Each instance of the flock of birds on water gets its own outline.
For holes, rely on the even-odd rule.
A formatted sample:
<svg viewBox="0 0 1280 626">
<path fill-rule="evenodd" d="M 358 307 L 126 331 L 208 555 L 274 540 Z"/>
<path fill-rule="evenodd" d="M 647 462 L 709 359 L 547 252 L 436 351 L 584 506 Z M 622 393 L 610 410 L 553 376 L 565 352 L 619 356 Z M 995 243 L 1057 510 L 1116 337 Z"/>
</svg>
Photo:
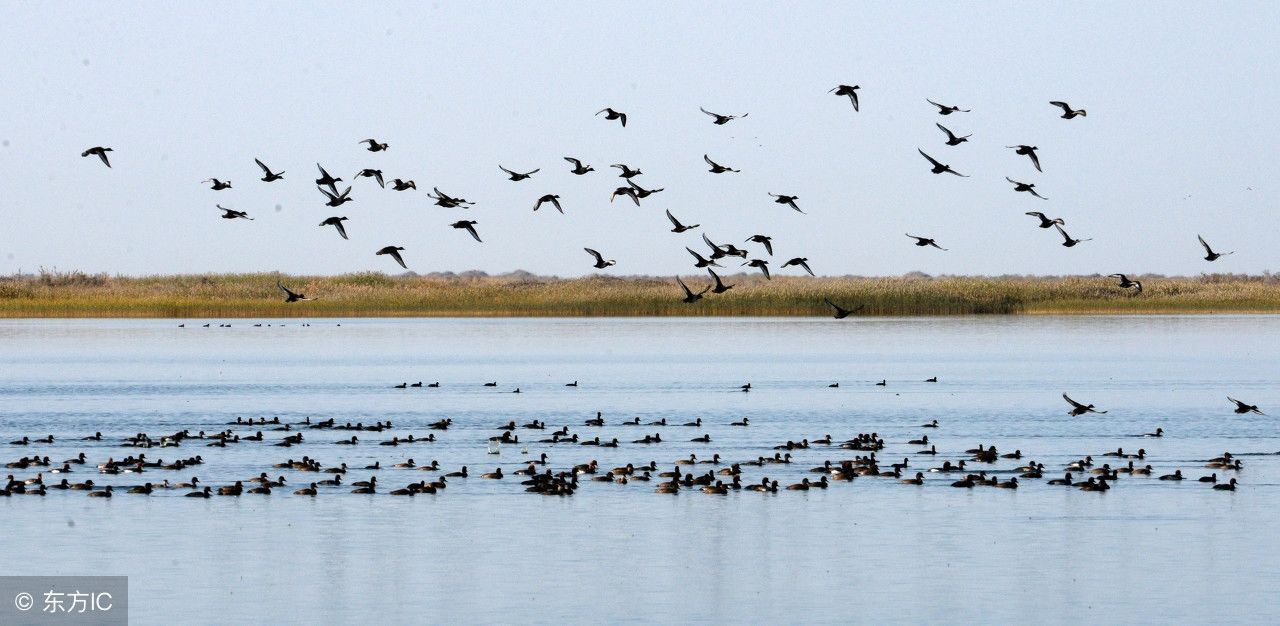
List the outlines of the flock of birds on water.
<svg viewBox="0 0 1280 626">
<path fill-rule="evenodd" d="M 709 293 L 722 294 L 733 288 L 712 268 L 723 268 L 721 261 L 740 261 L 740 267 L 751 267 L 771 281 L 773 271 L 792 267 L 814 276 L 807 257 L 796 256 L 774 266 L 772 236 L 754 233 L 743 242 L 757 244 L 764 253 L 751 258 L 751 252 L 732 243 L 715 243 L 704 230 L 700 237 L 707 250 L 700 251 L 686 245 L 695 269 L 705 269 L 711 282 L 699 289 L 691 288 L 680 276 L 675 277 L 683 302 L 693 305 Z M 356 178 L 399 192 L 418 191 L 414 179 L 388 178 L 379 167 L 362 168 L 347 179 L 333 175 L 317 162 L 318 177 L 314 180 L 324 206 L 336 209 L 356 200 L 351 194 Z M 610 202 L 627 199 L 639 207 L 643 200 L 666 189 L 636 182 L 644 171 L 625 163 L 609 164 L 623 181 L 610 195 Z M 1027 211 L 1041 229 L 1054 229 L 1062 238 L 1061 245 L 1070 248 L 1092 239 L 1072 237 L 1064 228 L 1066 221 L 1061 217 L 1051 217 L 1040 211 Z M 477 203 L 434 187 L 426 196 L 445 209 L 471 209 Z M 922 148 L 916 148 L 934 174 L 967 176 Z M 378 248 L 373 254 L 386 257 L 407 271 L 406 247 L 392 243 Z M 1008 146 L 1015 155 L 1024 156 L 1037 173 L 1042 171 L 1038 145 L 1017 144 Z M 860 110 L 860 85 L 841 84 L 828 92 L 849 100 L 855 113 Z M 509 182 L 520 183 L 533 179 L 542 167 L 521 171 L 498 164 L 498 170 Z M 799 194 L 768 192 L 772 202 L 803 214 Z M 533 212 L 549 206 L 564 215 L 559 193 L 541 193 L 532 202 Z M 321 220 L 319 227 L 332 227 L 343 240 L 349 240 L 346 215 L 333 215 Z M 1087 117 L 1087 110 L 1056 100 L 1048 103 L 1060 110 L 1060 119 L 1071 120 Z M 1033 183 L 1005 176 L 1013 191 L 1047 201 Z M 460 219 L 448 225 L 483 243 L 477 219 Z M 597 249 L 585 247 L 592 268 L 603 271 L 618 264 Z M 968 142 L 972 134 L 957 135 L 949 126 L 935 124 L 945 137 L 946 150 Z M 277 171 L 255 157 L 264 184 L 285 180 L 285 171 Z M 699 107 L 715 126 L 724 126 L 749 114 L 721 114 Z M 583 177 L 597 170 L 579 158 L 565 156 L 571 174 Z M 603 119 L 627 127 L 628 114 L 608 106 L 595 114 Z M 740 174 L 738 170 L 703 154 L 711 175 Z M 942 117 L 959 116 L 971 110 L 926 99 Z M 935 237 L 904 233 L 915 246 L 946 250 Z M 1143 284 L 1122 273 L 1113 274 L 1119 288 L 1142 294 Z M 83 151 L 82 157 L 96 157 L 106 166 L 111 168 L 110 147 L 96 146 Z M 679 234 L 700 228 L 701 224 L 685 224 L 667 209 L 665 213 L 674 233 Z M 247 212 L 214 203 L 226 220 L 254 220 Z M 369 153 L 382 153 L 392 148 L 389 143 L 370 138 L 359 142 Z M 838 319 L 860 311 L 862 306 L 842 306 L 824 298 Z M 315 299 L 277 282 L 288 303 Z M 1216 252 L 1202 236 L 1196 235 L 1210 263 L 1234 252 Z M 204 180 L 215 193 L 233 189 L 232 181 L 215 177 Z"/>
<path fill-rule="evenodd" d="M 342 493 L 403 496 L 440 494 L 473 480 L 515 482 L 526 492 L 569 497 L 585 483 L 650 486 L 655 492 L 670 494 L 692 491 L 721 496 L 737 491 L 773 492 L 823 489 L 860 479 L 895 482 L 904 486 L 945 485 L 956 488 L 1016 489 L 1038 480 L 1050 487 L 1105 493 L 1123 478 L 1199 482 L 1219 491 L 1235 491 L 1244 461 L 1230 452 L 1199 461 L 1209 472 L 1195 477 L 1179 468 L 1169 473 L 1156 472 L 1145 447 L 1101 451 L 1052 468 L 1019 450 L 1001 453 L 995 446 L 982 444 L 948 453 L 938 449 L 941 424 L 936 419 L 918 426 L 924 434 L 904 441 L 888 441 L 876 432 L 863 432 L 843 441 L 826 436 L 781 441 L 751 458 L 728 460 L 715 451 L 709 428 L 746 429 L 754 425 L 747 417 L 725 424 L 660 419 L 643 423 L 639 417 L 610 424 L 599 411 L 574 431 L 568 424 L 555 428 L 543 421 L 494 423 L 487 453 L 500 456 L 503 446 L 520 446 L 520 460 L 485 471 L 442 467 L 438 461 L 416 462 L 413 453 L 403 453 L 384 464 L 380 458 L 369 465 L 325 464 L 318 459 L 328 447 L 428 448 L 447 437 L 454 420 L 447 418 L 428 424 L 423 434 L 404 433 L 388 420 L 369 424 L 310 419 L 287 424 L 279 418 L 237 418 L 216 432 L 183 430 L 156 436 L 143 432 L 108 439 L 100 431 L 79 439 L 92 444 L 144 450 L 172 450 L 178 458 L 166 461 L 159 452 L 134 452 L 93 464 L 84 452 L 58 462 L 37 452 L 6 463 L 8 469 L 35 475 L 7 475 L 0 497 L 78 492 L 94 498 L 110 498 L 119 493 L 148 496 L 166 494 L 197 498 L 285 493 L 310 497 Z M 281 451 L 279 460 L 253 476 L 214 486 L 193 475 L 190 480 L 150 479 L 144 475 L 169 473 L 184 477 L 205 465 L 204 454 L 177 454 L 177 449 L 198 446 L 206 449 L 251 446 L 309 449 L 310 453 L 296 458 Z M 695 446 L 695 451 L 663 463 L 637 460 L 612 467 L 574 453 L 585 448 L 651 450 L 656 446 Z M 1063 394 L 1071 416 L 1108 412 Z M 51 435 L 35 438 L 28 436 L 9 442 L 12 447 L 52 446 L 56 439 Z M 1258 406 L 1228 397 L 1235 413 L 1265 415 Z M 1153 441 L 1166 435 L 1162 427 L 1134 437 Z M 777 477 L 801 475 L 805 477 L 783 486 Z M 128 484 L 119 483 L 121 475 L 133 475 Z M 749 382 L 738 389 L 745 393 L 753 389 Z"/>
</svg>

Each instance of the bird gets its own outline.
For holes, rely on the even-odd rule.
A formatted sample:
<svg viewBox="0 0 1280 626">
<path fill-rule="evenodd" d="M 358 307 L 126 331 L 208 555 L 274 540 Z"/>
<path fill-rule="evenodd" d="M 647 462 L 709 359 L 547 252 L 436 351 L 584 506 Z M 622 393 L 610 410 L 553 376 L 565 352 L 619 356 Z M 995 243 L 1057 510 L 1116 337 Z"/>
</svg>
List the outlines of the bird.
<svg viewBox="0 0 1280 626">
<path fill-rule="evenodd" d="M 735 119 L 748 117 L 749 113 L 745 113 L 741 115 L 723 115 L 711 112 L 700 106 L 700 110 L 705 114 L 713 118 L 713 124 L 718 125 L 723 125 Z"/>
<path fill-rule="evenodd" d="M 687 247 L 685 248 L 696 260 L 695 268 L 704 268 L 712 266 L 719 267 L 721 266 L 713 259 L 707 259 L 697 252 Z"/>
<path fill-rule="evenodd" d="M 473 220 L 461 220 L 451 224 L 452 228 L 465 230 L 478 242 L 482 242 L 482 241 L 474 227 L 478 223 Z"/>
<path fill-rule="evenodd" d="M 1129 288 L 1141 284 L 1136 281 L 1130 280 L 1124 273 L 1110 274 L 1109 277 L 1113 277 L 1118 279 L 1118 286 L 1122 288 Z"/>
<path fill-rule="evenodd" d="M 948 138 L 945 145 L 955 146 L 968 141 L 968 138 L 972 136 L 972 134 L 963 136 L 957 136 L 949 129 L 939 123 L 934 124 L 946 134 Z"/>
<path fill-rule="evenodd" d="M 712 292 L 718 294 L 724 293 L 731 289 L 735 285 L 725 285 L 719 275 L 709 268 L 707 268 L 708 272 L 715 282 Z"/>
<path fill-rule="evenodd" d="M 355 175 L 355 178 L 364 177 L 373 178 L 378 183 L 380 187 L 385 188 L 385 183 L 382 171 L 378 169 L 363 169 Z"/>
<path fill-rule="evenodd" d="M 1254 405 L 1250 405 L 1230 397 L 1228 397 L 1228 400 L 1236 405 L 1234 412 L 1238 414 L 1254 413 L 1260 415 L 1265 415 L 1265 413 L 1261 412 L 1258 406 Z"/>
<path fill-rule="evenodd" d="M 336 194 L 337 192 L 336 183 L 340 182 L 344 179 L 332 177 L 321 165 L 317 163 L 317 166 L 322 176 L 314 181 L 319 186 L 328 186 Z"/>
<path fill-rule="evenodd" d="M 553 194 L 545 194 L 538 199 L 533 209 L 536 212 L 545 203 L 551 203 L 562 215 L 564 212 L 559 201 L 560 196 Z"/>
<path fill-rule="evenodd" d="M 797 266 L 802 268 L 811 276 L 815 275 L 807 263 L 808 259 L 803 257 L 797 257 L 789 260 L 781 265 L 781 267 Z"/>
<path fill-rule="evenodd" d="M 378 152 L 387 150 L 389 148 L 389 144 L 385 143 L 380 143 L 374 139 L 368 139 L 358 142 L 360 143 L 367 144 L 367 150 L 371 152 Z"/>
<path fill-rule="evenodd" d="M 438 187 L 433 187 L 433 191 L 435 195 L 428 194 L 428 197 L 434 199 L 437 206 L 441 206 L 445 208 L 469 208 L 475 204 L 464 199 L 451 197 L 438 189 Z"/>
<path fill-rule="evenodd" d="M 834 310 L 834 319 L 843 319 L 853 314 L 861 311 L 866 305 L 861 304 L 854 309 L 846 309 L 836 304 L 826 297 L 822 300 Z"/>
<path fill-rule="evenodd" d="M 346 216 L 339 217 L 335 216 L 327 218 L 318 225 L 322 227 L 327 226 L 334 226 L 343 239 L 349 239 L 342 222 L 348 219 Z"/>
<path fill-rule="evenodd" d="M 375 253 L 377 255 L 389 255 L 403 268 L 407 269 L 407 266 L 399 252 L 405 249 L 405 248 L 397 246 L 387 246 L 382 248 Z"/>
<path fill-rule="evenodd" d="M 798 200 L 798 196 L 774 194 L 770 192 L 767 194 L 775 199 L 774 202 L 780 204 L 788 205 L 794 210 L 803 214 L 806 213 L 800 209 L 796 204 L 796 200 Z"/>
<path fill-rule="evenodd" d="M 219 191 L 232 188 L 231 181 L 222 181 L 216 178 L 212 178 L 201 181 L 202 183 L 207 182 L 211 183 L 211 189 L 215 191 Z"/>
<path fill-rule="evenodd" d="M 1062 119 L 1072 119 L 1078 116 L 1087 116 L 1087 112 L 1083 109 L 1075 110 L 1070 105 L 1065 102 L 1059 101 L 1050 101 L 1049 104 L 1060 108 L 1063 110 Z"/>
<path fill-rule="evenodd" d="M 708 286 L 695 293 L 677 276 L 676 279 L 685 293 L 685 296 L 683 300 L 684 303 L 694 303 L 703 298 L 703 295 L 712 287 Z"/>
<path fill-rule="evenodd" d="M 686 225 L 681 224 L 668 209 L 666 212 L 667 217 L 673 226 L 670 232 L 677 233 L 681 233 L 700 227 L 700 224 Z"/>
<path fill-rule="evenodd" d="M 1032 162 L 1037 171 L 1042 171 L 1040 162 L 1036 151 L 1039 147 L 1026 145 L 1015 145 L 1013 146 L 1007 146 L 1007 148 L 1014 149 L 1016 154 L 1028 156 Z"/>
<path fill-rule="evenodd" d="M 405 191 L 411 189 L 416 190 L 416 182 L 412 180 L 407 180 L 407 181 L 397 178 L 392 181 L 392 188 L 396 191 Z"/>
<path fill-rule="evenodd" d="M 828 91 L 828 93 L 833 93 L 837 96 L 847 96 L 849 99 L 855 112 L 859 111 L 859 100 L 857 91 L 861 87 L 858 85 L 848 85 L 842 84 Z"/>
<path fill-rule="evenodd" d="M 606 107 L 596 113 L 596 115 L 605 114 L 606 120 L 619 120 L 622 126 L 625 127 L 627 122 L 627 114 L 615 110 L 610 107 Z"/>
<path fill-rule="evenodd" d="M 650 195 L 664 191 L 665 188 L 657 188 L 652 190 L 648 190 L 640 186 L 633 181 L 629 179 L 627 181 L 628 186 L 633 189 L 636 196 L 642 199 L 647 197 Z"/>
<path fill-rule="evenodd" d="M 941 163 L 918 148 L 918 152 L 932 164 L 932 173 L 936 174 L 947 173 L 962 177 L 969 177 L 954 170 L 948 165 Z"/>
<path fill-rule="evenodd" d="M 626 179 L 630 179 L 643 173 L 639 168 L 633 169 L 625 164 L 617 163 L 609 166 L 621 170 L 619 176 Z"/>
<path fill-rule="evenodd" d="M 521 181 L 530 178 L 533 174 L 539 172 L 540 168 L 524 173 L 518 173 L 499 165 L 500 170 L 501 170 L 509 175 L 509 180 L 514 181 Z"/>
<path fill-rule="evenodd" d="M 226 208 L 219 205 L 215 205 L 218 209 L 223 211 L 224 213 L 221 217 L 224 219 L 234 219 L 241 218 L 253 221 L 253 218 L 249 217 L 246 212 Z"/>
<path fill-rule="evenodd" d="M 971 112 L 968 110 L 960 109 L 959 107 L 953 106 L 943 105 L 929 99 L 926 99 L 929 103 L 939 108 L 939 115 L 949 115 L 956 112 Z"/>
<path fill-rule="evenodd" d="M 283 179 L 284 170 L 278 173 L 273 172 L 259 159 L 255 158 L 255 163 L 262 169 L 264 176 L 260 179 L 264 182 L 272 182 Z"/>
<path fill-rule="evenodd" d="M 1072 416 L 1078 416 L 1087 413 L 1095 413 L 1104 414 L 1108 411 L 1099 411 L 1095 409 L 1095 405 L 1091 404 L 1085 405 L 1078 402 L 1072 399 L 1064 392 L 1061 396 L 1074 408 L 1068 413 Z"/>
<path fill-rule="evenodd" d="M 571 157 L 563 157 L 564 160 L 570 163 L 574 166 L 570 173 L 577 175 L 583 175 L 595 169 L 589 165 L 584 165 L 581 160 Z"/>
<path fill-rule="evenodd" d="M 704 161 L 712 168 L 708 171 L 715 174 L 717 174 L 729 172 L 736 173 L 740 172 L 740 170 L 725 166 L 719 164 L 710 159 L 708 155 L 704 154 Z"/>
<path fill-rule="evenodd" d="M 106 153 L 114 150 L 111 148 L 96 146 L 97 147 L 92 147 L 82 152 L 82 157 L 87 157 L 93 155 L 98 156 L 107 167 L 112 168 Z"/>
<path fill-rule="evenodd" d="M 611 204 L 615 198 L 621 195 L 630 198 L 636 206 L 639 206 L 639 198 L 636 193 L 635 189 L 629 186 L 624 187 L 619 187 L 615 189 L 610 198 Z"/>
<path fill-rule="evenodd" d="M 771 280 L 770 273 L 768 267 L 768 261 L 759 259 L 754 259 L 742 264 L 744 266 L 749 266 L 757 268 L 761 270 L 767 280 Z"/>
<path fill-rule="evenodd" d="M 1034 196 L 1043 200 L 1047 200 L 1047 199 L 1034 190 L 1035 184 L 1026 183 L 1014 180 L 1006 176 L 1007 181 L 1014 185 L 1014 192 L 1027 192 Z"/>
<path fill-rule="evenodd" d="M 1216 261 L 1217 259 L 1234 253 L 1234 251 L 1223 253 L 1218 253 L 1214 252 L 1208 243 L 1204 240 L 1202 236 L 1198 235 L 1197 236 L 1200 243 L 1206 251 L 1206 255 L 1204 259 L 1211 262 Z"/>
<path fill-rule="evenodd" d="M 616 261 L 611 259 L 606 261 L 598 251 L 590 248 L 583 248 L 587 253 L 595 258 L 594 267 L 598 269 L 604 269 L 611 266 L 616 265 Z"/>
<path fill-rule="evenodd" d="M 1063 237 L 1065 241 L 1061 244 L 1065 247 L 1073 247 L 1079 243 L 1092 240 L 1092 238 L 1082 239 L 1074 239 L 1068 235 L 1060 225 L 1055 224 L 1054 226 Z"/>
<path fill-rule="evenodd" d="M 771 237 L 759 234 L 755 234 L 744 241 L 749 242 L 753 242 L 761 244 L 764 246 L 769 256 L 773 256 L 772 241 Z"/>
<path fill-rule="evenodd" d="M 916 240 L 915 245 L 920 247 L 931 246 L 944 251 L 948 249 L 940 247 L 934 239 L 911 235 L 908 233 L 905 235 Z"/>
<path fill-rule="evenodd" d="M 1045 229 L 1052 228 L 1055 224 L 1060 225 L 1065 225 L 1065 221 L 1061 218 L 1048 218 L 1044 213 L 1036 211 L 1025 212 L 1026 215 L 1037 217 L 1040 221 L 1039 227 Z"/>
<path fill-rule="evenodd" d="M 284 293 L 286 298 L 285 302 L 290 303 L 300 301 L 313 300 L 309 298 L 304 294 L 294 292 L 285 286 L 279 281 L 277 281 L 277 287 Z"/>
<path fill-rule="evenodd" d="M 322 188 L 318 188 L 328 199 L 326 206 L 332 207 L 336 208 L 347 202 L 355 200 L 349 195 L 352 187 L 348 187 L 340 194 L 336 194 L 336 188 L 334 193 Z"/>
</svg>

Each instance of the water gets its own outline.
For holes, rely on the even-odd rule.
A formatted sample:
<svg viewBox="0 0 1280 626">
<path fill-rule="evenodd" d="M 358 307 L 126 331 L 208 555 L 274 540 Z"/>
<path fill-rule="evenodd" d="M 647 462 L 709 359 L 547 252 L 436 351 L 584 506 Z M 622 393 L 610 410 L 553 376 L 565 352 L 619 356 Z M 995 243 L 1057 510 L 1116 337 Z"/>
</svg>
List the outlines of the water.
<svg viewBox="0 0 1280 626">
<path fill-rule="evenodd" d="M 189 480 L 193 473 L 212 486 L 248 479 L 286 459 L 310 455 L 327 465 L 439 461 L 447 470 L 521 467 L 521 444 L 488 456 L 485 441 L 501 423 L 539 419 L 584 435 L 623 440 L 619 449 L 527 444 L 531 456 L 547 451 L 555 468 L 597 459 L 604 468 L 655 460 L 663 471 L 688 454 L 752 460 L 783 441 L 876 431 L 891 443 L 879 456 L 897 460 L 918 448 L 904 443 L 926 433 L 943 454 L 911 457 L 911 472 L 957 460 L 978 443 L 1021 450 L 1057 477 L 1066 463 L 1087 454 L 1145 448 L 1156 473 L 1209 474 L 1202 461 L 1227 451 L 1245 455 L 1237 493 L 1218 492 L 1201 483 L 1123 477 L 1110 492 L 1098 495 L 1027 480 L 1019 490 L 953 489 L 935 473 L 922 488 L 868 477 L 809 492 L 660 495 L 648 484 L 585 483 L 571 499 L 526 494 L 515 480 L 456 480 L 439 496 L 357 496 L 332 487 L 313 500 L 279 489 L 274 495 L 200 500 L 163 494 L 95 499 L 76 491 L 0 499 L 0 568 L 7 574 L 128 574 L 133 623 L 322 622 L 792 622 L 1095 622 L 1260 623 L 1280 621 L 1280 546 L 1274 518 L 1280 502 L 1280 441 L 1272 417 L 1232 414 L 1226 394 L 1279 412 L 1280 316 L 1214 317 L 1049 317 L 817 320 L 377 320 L 237 321 L 229 328 L 166 320 L 0 321 L 0 441 L 54 434 L 55 445 L 0 446 L 6 462 L 35 452 L 60 461 L 84 450 L 92 463 L 140 452 L 169 460 L 201 454 L 207 462 L 193 471 L 101 476 L 83 468 L 68 477 L 118 485 Z M 290 449 L 249 442 L 219 450 L 190 440 L 180 448 L 137 450 L 116 445 L 125 434 L 258 429 L 226 426 L 238 416 L 396 423 L 391 433 L 304 431 L 308 444 Z M 794 484 L 821 462 L 865 453 L 816 447 L 794 453 L 794 464 L 744 469 L 744 483 L 764 475 Z M 432 444 L 392 447 L 372 445 L 393 435 L 427 435 L 426 424 L 447 417 L 456 424 Z M 706 427 L 582 426 L 600 410 L 612 425 L 631 417 L 682 423 L 701 417 Z M 352 470 L 348 481 L 376 473 L 385 491 L 436 473 Z M 1069 418 L 1062 392 L 1110 412 Z M 440 381 L 439 389 L 392 389 L 395 382 Z M 627 443 L 653 431 L 669 442 L 654 447 Z M 306 484 L 316 475 L 285 471 L 288 482 Z M 355 447 L 330 443 L 353 433 L 365 443 Z M 1168 433 L 1161 439 L 1133 438 L 1159 426 Z M 917 426 L 934 418 L 943 426 L 932 433 Z M 521 442 L 550 433 L 520 429 Z M 77 441 L 101 430 L 109 441 Z M 994 468 L 1006 472 L 1022 462 L 1002 461 Z M 713 443 L 688 443 L 705 432 Z M 745 416 L 750 428 L 728 427 Z"/>
</svg>

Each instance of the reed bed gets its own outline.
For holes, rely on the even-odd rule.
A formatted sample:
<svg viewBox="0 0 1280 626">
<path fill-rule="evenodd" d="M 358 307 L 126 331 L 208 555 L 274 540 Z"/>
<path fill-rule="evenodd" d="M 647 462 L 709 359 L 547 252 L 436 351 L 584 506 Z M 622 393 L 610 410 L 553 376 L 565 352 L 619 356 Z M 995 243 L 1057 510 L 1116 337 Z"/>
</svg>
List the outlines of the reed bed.
<svg viewBox="0 0 1280 626">
<path fill-rule="evenodd" d="M 672 277 L 590 277 L 567 279 L 520 274 L 500 276 L 462 275 L 390 276 L 376 272 L 329 276 L 290 276 L 268 273 L 123 277 L 69 273 L 44 272 L 34 275 L 0 277 L 0 318 L 94 317 L 221 318 L 252 317 L 645 316 L 823 316 L 832 314 L 822 299 L 829 298 L 845 307 L 865 305 L 859 316 L 926 316 L 996 314 L 1113 314 L 1280 313 L 1280 276 L 1208 275 L 1196 277 L 1141 277 L 1146 290 L 1140 294 L 1116 287 L 1112 279 L 1099 276 L 1049 277 L 775 277 L 771 282 L 756 274 L 726 276 L 724 282 L 735 285 L 731 291 L 691 304 L 680 302 L 683 294 Z M 317 300 L 286 304 L 276 286 L 277 279 Z M 704 275 L 692 275 L 684 279 L 695 291 L 708 282 Z"/>
</svg>

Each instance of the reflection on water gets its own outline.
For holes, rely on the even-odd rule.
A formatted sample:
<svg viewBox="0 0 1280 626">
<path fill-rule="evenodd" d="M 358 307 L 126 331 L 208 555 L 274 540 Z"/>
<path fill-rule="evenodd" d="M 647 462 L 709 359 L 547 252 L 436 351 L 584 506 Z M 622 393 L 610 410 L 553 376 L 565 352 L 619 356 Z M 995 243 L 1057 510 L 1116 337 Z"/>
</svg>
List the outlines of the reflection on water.
<svg viewBox="0 0 1280 626">
<path fill-rule="evenodd" d="M 446 469 L 520 468 L 522 445 L 485 455 L 485 441 L 501 423 L 539 419 L 589 437 L 630 439 L 661 431 L 666 444 L 613 449 L 527 444 L 532 456 L 546 450 L 557 468 L 598 458 L 602 468 L 654 460 L 663 470 L 689 453 L 747 461 L 784 441 L 876 431 L 889 442 L 882 459 L 910 456 L 906 441 L 928 433 L 943 454 L 911 458 L 911 468 L 934 467 L 981 443 L 1022 451 L 1058 476 L 1066 463 L 1087 454 L 1145 448 L 1156 473 L 1208 474 L 1201 461 L 1224 451 L 1248 453 L 1237 493 L 1216 492 L 1201 483 L 1123 477 L 1109 494 L 1091 494 L 1028 480 L 1018 491 L 952 489 L 934 474 L 923 488 L 867 477 L 823 491 L 661 496 L 649 485 L 586 482 L 571 499 L 526 495 L 515 481 L 454 481 L 438 496 L 364 497 L 333 489 L 314 499 L 282 495 L 200 500 L 160 495 L 92 499 L 65 492 L 0 500 L 6 535 L 0 566 L 14 574 L 128 574 L 135 623 L 257 621 L 423 622 L 533 621 L 1014 621 L 1277 621 L 1278 543 L 1272 520 L 1280 502 L 1280 442 L 1272 417 L 1232 414 L 1226 394 L 1280 412 L 1280 343 L 1259 340 L 1280 331 L 1277 317 L 1039 317 L 852 320 L 377 320 L 233 322 L 232 329 L 161 320 L 6 321 L 0 329 L 0 441 L 54 433 L 55 445 L 2 448 L 5 463 L 34 452 L 61 460 L 84 450 L 92 463 L 140 452 L 115 445 L 123 434 L 224 429 L 236 416 L 396 423 L 395 432 L 359 434 L 366 446 L 332 446 L 345 432 L 306 431 L 307 446 L 287 449 L 249 442 L 219 450 L 191 442 L 178 449 L 148 449 L 148 457 L 177 458 L 201 454 L 209 461 L 194 472 L 108 476 L 73 474 L 123 486 L 164 478 L 229 484 L 306 453 L 327 465 L 437 459 Z M 745 469 L 744 483 L 768 474 L 786 484 L 811 475 L 807 468 L 862 452 L 812 449 L 794 452 L 794 465 Z M 435 443 L 396 447 L 371 445 L 449 416 L 456 424 Z M 599 410 L 612 425 L 630 417 L 681 423 L 701 417 L 706 427 L 582 427 Z M 1111 412 L 1070 418 L 1063 391 Z M 434 474 L 385 469 L 376 474 L 390 488 Z M 439 389 L 392 389 L 394 383 L 440 380 Z M 1168 433 L 1161 439 L 1132 438 L 1159 426 Z M 74 441 L 101 430 L 113 441 Z M 306 473 L 284 472 L 290 483 L 313 480 Z M 932 433 L 917 426 L 934 418 L 943 426 Z M 751 428 L 726 426 L 746 416 Z M 687 442 L 706 432 L 712 444 Z"/>
</svg>

